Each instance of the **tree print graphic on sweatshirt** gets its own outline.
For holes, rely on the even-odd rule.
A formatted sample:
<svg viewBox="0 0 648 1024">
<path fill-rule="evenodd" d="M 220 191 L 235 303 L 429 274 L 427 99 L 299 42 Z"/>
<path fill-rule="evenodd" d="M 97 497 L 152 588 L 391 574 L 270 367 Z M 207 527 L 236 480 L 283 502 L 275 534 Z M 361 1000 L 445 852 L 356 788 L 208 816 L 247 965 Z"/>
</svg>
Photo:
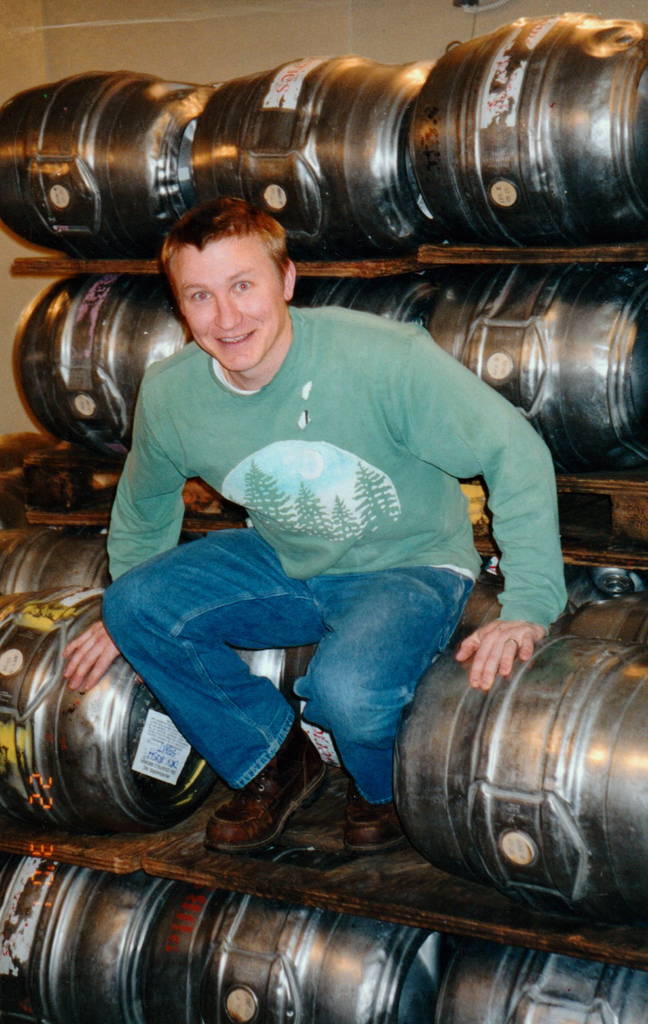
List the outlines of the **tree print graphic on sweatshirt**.
<svg viewBox="0 0 648 1024">
<path fill-rule="evenodd" d="M 397 520 L 402 513 L 396 490 L 390 478 L 380 470 L 351 453 L 327 442 L 279 441 L 259 450 L 238 464 L 226 477 L 221 490 L 227 498 L 242 505 L 256 515 L 289 530 L 341 541 L 373 532 L 384 522 Z"/>
</svg>

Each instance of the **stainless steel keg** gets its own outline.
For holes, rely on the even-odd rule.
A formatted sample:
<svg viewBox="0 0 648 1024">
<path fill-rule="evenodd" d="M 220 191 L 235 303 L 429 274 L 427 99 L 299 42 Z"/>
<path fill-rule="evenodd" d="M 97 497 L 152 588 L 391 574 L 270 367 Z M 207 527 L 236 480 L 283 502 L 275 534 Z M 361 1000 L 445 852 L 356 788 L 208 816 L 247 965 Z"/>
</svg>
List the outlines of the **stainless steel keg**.
<svg viewBox="0 0 648 1024">
<path fill-rule="evenodd" d="M 197 119 L 212 91 L 211 87 L 165 82 L 148 75 L 125 72 L 81 74 L 21 92 L 0 108 L 0 217 L 15 232 L 31 242 L 83 257 L 154 257 L 161 239 L 174 221 L 195 203 L 190 166 L 191 137 Z"/>
<path fill-rule="evenodd" d="M 575 610 L 571 615 L 565 616 L 561 628 L 562 632 L 574 635 L 607 638 L 628 643 L 640 643 L 644 644 L 648 642 L 648 592 L 644 591 L 627 594 L 615 598 L 601 599 L 584 604 Z"/>
<path fill-rule="evenodd" d="M 243 895 L 191 890 L 183 886 L 164 906 L 150 953 L 144 1000 L 148 1021 L 165 1021 L 165 993 L 175 980 L 200 993 L 200 1019 L 207 1024 L 236 1021 L 262 1024 L 420 1024 L 429 1017 L 436 997 L 439 968 L 439 935 L 421 929 Z"/>
<path fill-rule="evenodd" d="M 0 530 L 0 594 L 23 593 L 57 587 L 106 587 L 109 581 L 105 535 L 83 533 L 75 534 L 68 531 L 35 526 L 17 530 Z"/>
<path fill-rule="evenodd" d="M 642 1024 L 648 1019 L 648 973 L 644 971 L 485 942 L 463 941 L 455 951 L 444 973 L 435 1014 L 432 1019 L 435 1024 L 544 1024 Z"/>
<path fill-rule="evenodd" d="M 595 566 L 567 565 L 565 569 L 565 577 L 569 595 L 569 606 L 573 610 L 590 601 L 605 601 L 645 590 L 648 574 L 642 570 L 634 570 L 617 566 Z"/>
<path fill-rule="evenodd" d="M 438 344 L 516 406 L 547 443 L 557 467 L 565 471 L 613 469 L 645 465 L 648 458 L 648 273 L 643 265 L 568 265 L 551 267 L 519 266 L 445 272 L 445 281 L 436 294 L 426 327 Z"/>
<path fill-rule="evenodd" d="M 411 134 L 412 160 L 425 201 L 449 241 L 477 239 L 522 244 L 571 243 L 645 238 L 648 227 L 648 184 L 644 170 L 648 156 L 648 26 L 639 21 L 598 18 L 590 14 L 565 14 L 538 19 L 524 18 L 449 49 L 434 66 L 417 99 Z"/>
<path fill-rule="evenodd" d="M 298 278 L 293 305 L 312 307 L 334 305 L 380 315 L 397 321 L 415 323 L 423 327 L 427 325 L 437 292 L 445 280 L 444 276 L 438 284 L 433 270 L 425 273 L 401 274 L 393 276 L 370 278 L 350 278 L 302 277 Z"/>
<path fill-rule="evenodd" d="M 62 676 L 62 652 L 65 644 L 94 622 L 100 616 L 100 596 L 97 591 L 63 588 L 0 598 L 0 810 L 20 819 L 83 832 L 142 832 L 163 828 L 189 815 L 207 794 L 215 780 L 212 771 L 181 736 L 145 686 L 124 660 L 118 657 L 98 685 L 86 693 L 71 691 Z"/>
<path fill-rule="evenodd" d="M 0 871 L 0 1021 L 60 1024 L 144 1024 L 153 1019 L 145 1016 L 141 994 L 148 947 L 161 905 L 178 883 L 146 876 L 143 872 L 121 875 L 57 863 L 44 847 L 38 856 L 11 859 Z M 157 1024 L 195 1024 L 198 1018 L 184 1017 L 183 988 L 175 993 L 167 989 L 168 1015 L 158 1018 Z"/>
<path fill-rule="evenodd" d="M 171 298 L 163 279 L 155 275 L 108 274 L 104 275 L 78 275 L 59 281 L 42 293 L 23 314 L 16 338 L 17 371 L 26 401 L 39 421 L 55 436 L 91 447 L 107 454 L 123 453 L 129 444 L 136 396 L 144 371 L 148 365 L 178 351 L 185 342 L 184 330 L 173 310 Z"/>
<path fill-rule="evenodd" d="M 571 636 L 545 641 L 526 664 L 517 664 L 510 679 L 499 678 L 488 693 L 469 688 L 466 670 L 449 655 L 440 657 L 420 682 L 397 739 L 395 800 L 407 835 L 423 855 L 442 870 L 493 885 L 515 899 L 546 910 L 565 911 L 607 919 L 648 919 L 648 880 L 645 870 L 648 842 L 645 794 L 648 786 L 648 649 L 643 645 Z"/>
<path fill-rule="evenodd" d="M 55 1024 L 226 1024 L 421 1024 L 433 1011 L 439 976 L 439 935 L 420 929 L 149 877 L 140 872 L 124 876 L 56 863 L 46 855 L 10 859 L 0 871 L 0 1020 Z"/>
<path fill-rule="evenodd" d="M 431 67 L 423 62 L 387 66 L 353 55 L 334 58 L 304 58 L 262 73 L 230 81 L 217 88 L 197 121 L 192 153 L 195 190 L 199 201 L 227 195 L 242 196 L 267 211 L 285 226 L 292 254 L 329 258 L 413 250 L 423 239 L 440 237 L 420 195 L 410 163 L 407 141 L 414 101 Z"/>
</svg>

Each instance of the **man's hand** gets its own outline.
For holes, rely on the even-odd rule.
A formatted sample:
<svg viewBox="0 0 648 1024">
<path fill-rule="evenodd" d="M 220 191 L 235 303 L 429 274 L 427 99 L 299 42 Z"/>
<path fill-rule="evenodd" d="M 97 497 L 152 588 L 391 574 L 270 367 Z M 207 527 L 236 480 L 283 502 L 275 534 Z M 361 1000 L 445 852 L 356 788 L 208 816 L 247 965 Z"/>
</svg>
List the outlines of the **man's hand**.
<svg viewBox="0 0 648 1024">
<path fill-rule="evenodd" d="M 64 656 L 66 663 L 63 673 L 70 689 L 86 691 L 94 687 L 100 680 L 118 655 L 119 651 L 111 639 L 102 621 L 98 620 L 65 647 Z"/>
<path fill-rule="evenodd" d="M 490 689 L 497 675 L 508 676 L 512 670 L 516 657 L 523 661 L 529 660 L 533 653 L 535 645 L 547 632 L 544 627 L 530 622 L 495 620 L 478 629 L 463 640 L 455 656 L 459 662 L 465 661 L 474 655 L 469 671 L 469 682 L 471 687 L 486 691 Z"/>
</svg>

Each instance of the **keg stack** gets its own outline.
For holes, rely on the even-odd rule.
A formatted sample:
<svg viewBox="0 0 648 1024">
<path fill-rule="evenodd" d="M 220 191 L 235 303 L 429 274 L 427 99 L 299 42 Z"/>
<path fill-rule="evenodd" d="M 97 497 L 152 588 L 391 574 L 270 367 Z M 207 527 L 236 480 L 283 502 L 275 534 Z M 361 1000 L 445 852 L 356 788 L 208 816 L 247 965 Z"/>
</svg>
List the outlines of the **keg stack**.
<svg viewBox="0 0 648 1024">
<path fill-rule="evenodd" d="M 0 108 L 0 220 L 30 243 L 65 253 L 64 277 L 37 297 L 23 315 L 16 340 L 16 372 L 25 401 L 39 423 L 69 450 L 28 455 L 22 478 L 43 479 L 38 525 L 0 520 L 0 848 L 0 1020 L 84 1024 L 100 1019 L 131 1024 L 239 1021 L 274 1024 L 498 1024 L 511 1020 L 644 1023 L 648 1017 L 647 787 L 648 398 L 648 24 L 569 14 L 518 21 L 448 50 L 438 61 L 385 65 L 357 56 L 309 57 L 217 85 L 179 84 L 132 72 L 82 74 L 20 93 Z M 107 572 L 101 519 L 83 504 L 128 451 L 136 393 L 146 366 L 179 350 L 186 336 L 154 259 L 170 225 L 194 204 L 225 195 L 244 196 L 280 220 L 302 275 L 296 302 L 307 305 L 338 304 L 413 323 L 516 406 L 546 441 L 558 472 L 562 516 L 576 516 L 576 531 L 564 532 L 570 607 L 532 658 L 486 694 L 471 692 L 451 655 L 440 658 L 423 678 L 397 739 L 396 800 L 410 846 L 375 858 L 349 858 L 337 840 L 344 783 L 329 735 L 313 736 L 332 775 L 328 792 L 291 825 L 280 850 L 245 858 L 205 852 L 200 817 L 219 784 L 123 661 L 88 695 L 67 691 L 60 674 L 62 647 L 98 617 Z M 311 651 L 240 652 L 289 697 Z M 453 641 L 498 614 L 498 582 L 480 579 Z M 67 490 L 82 465 L 96 470 L 80 504 L 54 485 L 63 463 Z M 478 550 L 492 556 L 492 540 L 475 526 Z"/>
</svg>

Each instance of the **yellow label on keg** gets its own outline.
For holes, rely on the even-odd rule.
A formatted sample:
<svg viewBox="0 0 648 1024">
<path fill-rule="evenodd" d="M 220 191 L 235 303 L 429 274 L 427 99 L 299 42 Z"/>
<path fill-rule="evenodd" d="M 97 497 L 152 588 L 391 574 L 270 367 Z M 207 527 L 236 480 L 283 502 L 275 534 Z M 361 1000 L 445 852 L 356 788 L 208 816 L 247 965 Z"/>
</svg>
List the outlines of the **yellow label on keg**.
<svg viewBox="0 0 648 1024">
<path fill-rule="evenodd" d="M 26 604 L 17 618 L 17 623 L 21 626 L 41 632 L 48 632 L 55 628 L 61 621 L 73 618 L 77 615 L 78 610 L 76 606 L 54 601 L 50 602 L 39 602 L 35 601 Z"/>
</svg>

